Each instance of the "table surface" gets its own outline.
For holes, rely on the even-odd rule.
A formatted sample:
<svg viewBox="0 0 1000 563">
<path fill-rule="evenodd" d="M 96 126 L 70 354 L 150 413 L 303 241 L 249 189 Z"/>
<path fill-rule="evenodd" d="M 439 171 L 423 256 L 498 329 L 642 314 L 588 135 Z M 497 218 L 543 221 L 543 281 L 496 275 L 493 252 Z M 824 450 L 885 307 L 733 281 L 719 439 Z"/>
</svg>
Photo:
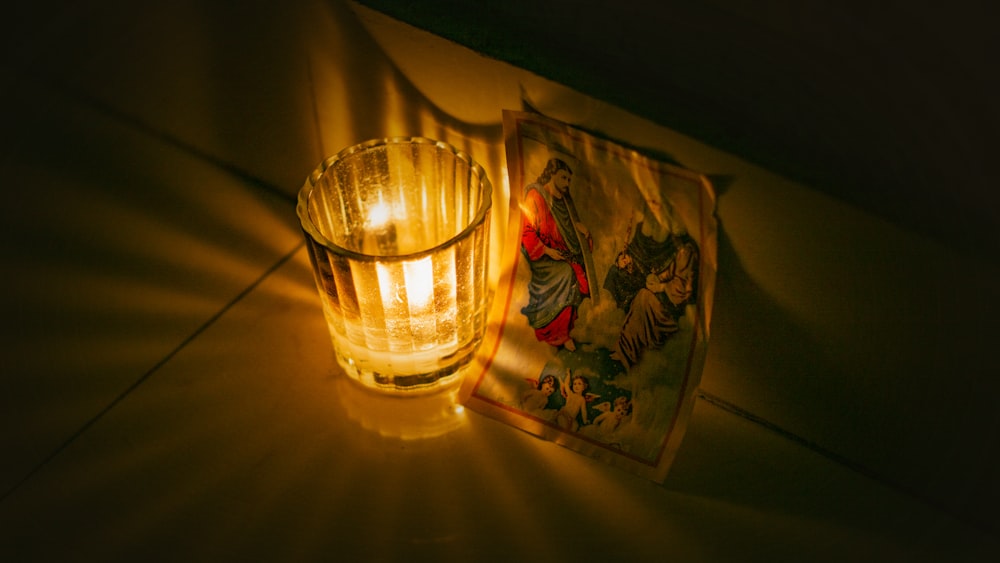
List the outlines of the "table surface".
<svg viewBox="0 0 1000 563">
<path fill-rule="evenodd" d="M 997 421 L 982 373 L 964 369 L 944 385 L 903 354 L 916 344 L 971 354 L 968 364 L 993 369 L 974 336 L 949 338 L 949 328 L 964 323 L 973 301 L 984 321 L 997 310 L 995 269 L 962 261 L 941 247 L 759 168 L 583 95 L 351 5 L 302 1 L 274 13 L 255 6 L 234 14 L 191 2 L 152 3 L 141 10 L 116 2 L 23 15 L 30 25 L 11 33 L 18 47 L 4 61 L 5 144 L 1 161 L 11 203 L 3 207 L 5 276 L 4 394 L 0 402 L 0 560 L 76 560 L 426 560 L 941 561 L 997 560 L 1000 550 L 990 524 L 965 511 L 977 494 L 997 499 L 990 459 Z M 364 429 L 340 401 L 341 372 L 334 361 L 294 210 L 294 193 L 321 156 L 368 137 L 410 134 L 443 138 L 475 153 L 506 198 L 500 110 L 520 108 L 523 96 L 549 115 L 657 150 L 714 178 L 720 197 L 720 275 L 709 360 L 685 439 L 665 484 L 652 483 L 466 410 L 453 430 L 435 438 L 402 440 Z M 988 296 L 974 301 L 963 291 L 926 303 L 947 320 L 929 336 L 912 323 L 892 332 L 886 326 L 911 317 L 908 298 L 930 296 L 935 279 L 903 299 L 890 290 L 916 270 L 899 253 L 974 273 L 967 289 Z M 821 232 L 798 238 L 805 225 L 834 216 Z M 851 299 L 829 293 L 828 284 L 841 284 Z M 961 400 L 941 399 L 948 389 L 962 393 Z M 867 241 L 863 256 L 845 252 Z"/>
</svg>

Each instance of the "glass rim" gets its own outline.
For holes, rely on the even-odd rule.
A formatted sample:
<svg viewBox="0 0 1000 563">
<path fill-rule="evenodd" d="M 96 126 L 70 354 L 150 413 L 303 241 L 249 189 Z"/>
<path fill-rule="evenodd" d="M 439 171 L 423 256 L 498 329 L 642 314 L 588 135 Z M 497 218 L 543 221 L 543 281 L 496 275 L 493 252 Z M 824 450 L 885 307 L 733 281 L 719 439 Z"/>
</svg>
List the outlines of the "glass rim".
<svg viewBox="0 0 1000 563">
<path fill-rule="evenodd" d="M 446 142 L 418 136 L 409 137 L 399 136 L 373 139 L 350 146 L 325 159 L 310 173 L 298 194 L 296 209 L 302 228 L 312 240 L 334 253 L 358 261 L 370 261 L 387 262 L 406 261 L 421 258 L 453 245 L 471 235 L 484 221 L 492 206 L 492 186 L 483 168 L 467 153 Z M 429 248 L 406 254 L 369 254 L 351 250 L 335 243 L 321 233 L 309 215 L 309 200 L 318 181 L 325 173 L 339 161 L 360 152 L 366 151 L 376 147 L 402 144 L 422 144 L 433 145 L 452 154 L 469 165 L 473 176 L 479 179 L 482 190 L 482 196 L 476 214 L 462 230 L 439 244 Z"/>
</svg>

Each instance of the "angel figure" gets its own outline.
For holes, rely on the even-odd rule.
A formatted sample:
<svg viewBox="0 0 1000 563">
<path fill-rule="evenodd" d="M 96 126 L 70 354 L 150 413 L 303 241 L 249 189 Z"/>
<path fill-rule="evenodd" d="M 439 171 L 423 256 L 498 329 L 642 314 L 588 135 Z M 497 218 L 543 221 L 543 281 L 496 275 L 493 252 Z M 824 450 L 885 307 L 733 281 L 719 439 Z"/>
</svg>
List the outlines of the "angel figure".
<svg viewBox="0 0 1000 563">
<path fill-rule="evenodd" d="M 582 420 L 584 425 L 589 423 L 587 404 L 599 396 L 587 392 L 590 386 L 588 379 L 581 375 L 572 375 L 571 370 L 567 369 L 565 377 L 560 380 L 560 391 L 566 400 L 565 405 L 557 412 L 556 421 L 561 428 L 575 432 L 580 427 L 578 417 Z"/>
<path fill-rule="evenodd" d="M 531 379 L 527 380 L 532 386 L 521 395 L 521 406 L 524 411 L 534 414 L 542 414 L 548 405 L 549 399 L 555 389 L 557 381 L 555 376 L 551 374 L 546 374 L 539 380 Z"/>
<path fill-rule="evenodd" d="M 595 406 L 595 408 L 603 412 L 594 418 L 593 424 L 601 434 L 608 435 L 612 433 L 622 424 L 623 420 L 631 414 L 632 408 L 631 400 L 625 396 L 619 396 L 614 399 L 613 404 L 609 402 L 604 402 Z"/>
</svg>

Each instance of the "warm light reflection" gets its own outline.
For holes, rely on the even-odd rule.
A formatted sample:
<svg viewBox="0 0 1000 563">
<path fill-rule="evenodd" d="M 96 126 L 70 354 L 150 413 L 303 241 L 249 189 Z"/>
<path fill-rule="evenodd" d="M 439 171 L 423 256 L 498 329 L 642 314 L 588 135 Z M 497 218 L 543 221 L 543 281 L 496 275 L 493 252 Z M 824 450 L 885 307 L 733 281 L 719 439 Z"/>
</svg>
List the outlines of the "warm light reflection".
<svg viewBox="0 0 1000 563">
<path fill-rule="evenodd" d="M 611 520 L 645 523 L 647 534 L 667 550 L 662 497 L 590 477 L 590 461 L 479 416 L 473 425 L 461 404 L 402 399 L 380 402 L 347 379 L 328 350 L 325 321 L 317 303 L 306 251 L 300 247 L 293 260 L 281 261 L 300 241 L 289 202 L 239 184 L 222 172 L 187 162 L 171 171 L 171 182 L 120 152 L 133 144 L 117 138 L 87 145 L 99 146 L 63 170 L 47 149 L 34 168 L 71 177 L 100 178 L 103 183 L 32 191 L 40 197 L 59 201 L 66 214 L 26 263 L 10 263 L 20 275 L 22 316 L 8 348 L 17 350 L 10 373 L 32 374 L 5 391 L 11 404 L 38 414 L 9 428 L 32 438 L 32 452 L 21 451 L 22 441 L 8 440 L 7 457 L 36 460 L 145 373 L 152 375 L 55 459 L 4 507 L 5 537 L 26 539 L 67 559 L 185 559 L 192 549 L 208 558 L 222 554 L 235 559 L 305 559 L 364 552 L 369 559 L 414 559 L 443 543 L 454 561 L 497 552 L 498 545 L 514 559 L 561 560 L 607 547 L 607 536 L 592 529 Z M 413 96 L 393 97 L 392 112 L 380 105 L 366 73 L 344 73 L 346 65 L 315 66 L 319 83 L 332 76 L 334 104 L 317 104 L 337 118 L 327 146 L 342 146 L 347 139 L 378 134 L 428 134 L 449 139 L 478 158 L 492 178 L 505 177 L 499 127 L 463 129 L 463 124 Z M 371 52 L 349 19 L 309 18 L 319 37 L 345 60 L 353 56 L 372 69 Z M 495 244 L 506 224 L 507 182 L 495 184 Z M 407 122 L 405 115 L 421 115 L 441 131 L 384 130 Z M 10 214 L 12 231 L 33 232 L 35 216 Z M 445 440 L 409 441 L 404 449 L 396 438 L 427 438 L 453 432 Z M 614 548 L 638 561 L 635 548 L 626 542 Z M 41 396 L 54 399 L 42 406 L 24 400 Z M 346 10 L 338 3 L 324 3 L 326 11 Z M 619 508 L 603 518 L 605 501 Z M 352 418 L 376 433 L 358 432 Z M 190 168 L 198 174 L 172 181 Z"/>
<path fill-rule="evenodd" d="M 368 396 L 362 404 L 326 350 L 325 331 L 304 249 L 276 272 L 265 272 L 299 240 L 285 202 L 272 203 L 253 192 L 238 191 L 216 210 L 211 205 L 227 193 L 215 183 L 213 199 L 190 187 L 175 199 L 183 214 L 167 215 L 160 192 L 156 207 L 115 194 L 135 208 L 117 207 L 81 192 L 91 207 L 63 232 L 67 238 L 45 250 L 52 263 L 29 271 L 38 291 L 28 298 L 39 335 L 22 355 L 25 386 L 51 385 L 58 407 L 44 413 L 45 431 L 27 428 L 41 449 L 62 438 L 264 274 L 264 280 L 201 333 L 80 440 L 80 447 L 69 448 L 7 505 L 5 528 L 10 537 L 41 538 L 46 530 L 60 529 L 60 542 L 85 550 L 83 558 L 143 559 L 154 545 L 181 559 L 195 541 L 204 553 L 253 559 L 264 542 L 275 558 L 307 558 L 338 553 L 375 553 L 385 559 L 413 558 L 414 551 L 439 548 L 461 560 L 501 544 L 505 553 L 540 560 L 560 560 L 608 547 L 610 530 L 625 541 L 614 549 L 625 559 L 640 560 L 652 549 L 683 538 L 684 522 L 658 490 L 601 477 L 614 471 L 464 410 L 461 405 L 396 401 L 373 408 Z M 129 239 L 98 240 L 111 224 L 124 225 Z M 683 516 L 702 516 L 695 501 L 681 505 Z M 56 291 L 52 280 L 73 280 L 73 292 Z M 360 432 L 349 416 L 375 431 Z M 755 514 L 737 522 L 768 522 Z M 406 418 L 422 410 L 419 426 Z M 419 302 L 408 279 L 408 300 Z M 423 275 L 424 268 L 415 265 L 411 275 Z M 97 516 L 102 526 L 83 525 Z"/>
<path fill-rule="evenodd" d="M 404 262 L 403 266 L 407 297 L 412 317 L 417 318 L 424 317 L 432 312 L 428 307 L 434 288 L 433 265 L 429 256 L 417 260 Z"/>
<path fill-rule="evenodd" d="M 399 396 L 376 392 L 362 386 L 345 376 L 336 379 L 336 395 L 347 417 L 366 429 L 384 437 L 408 440 L 438 437 L 455 430 L 463 425 L 466 419 L 464 409 L 458 402 L 458 385 L 454 384 L 443 392 L 413 396 Z"/>
<path fill-rule="evenodd" d="M 373 205 L 368 209 L 367 224 L 368 229 L 375 230 L 380 230 L 388 227 L 392 216 L 389 206 L 385 202 L 380 202 Z"/>
</svg>

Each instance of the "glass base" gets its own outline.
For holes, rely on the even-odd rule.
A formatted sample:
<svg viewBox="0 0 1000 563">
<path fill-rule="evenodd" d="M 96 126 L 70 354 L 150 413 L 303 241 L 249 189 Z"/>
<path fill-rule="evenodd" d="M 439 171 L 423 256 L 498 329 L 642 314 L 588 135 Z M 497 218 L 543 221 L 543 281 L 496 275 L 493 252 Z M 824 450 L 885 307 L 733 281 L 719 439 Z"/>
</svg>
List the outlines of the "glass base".
<svg viewBox="0 0 1000 563">
<path fill-rule="evenodd" d="M 478 346 L 478 342 L 469 345 L 448 357 L 440 359 L 437 363 L 444 363 L 445 365 L 429 371 L 413 374 L 385 373 L 365 367 L 366 362 L 358 362 L 348 355 L 341 352 L 335 340 L 334 348 L 337 361 L 347 374 L 362 385 L 384 393 L 409 396 L 436 393 L 457 383 L 463 370 L 471 363 Z"/>
</svg>

